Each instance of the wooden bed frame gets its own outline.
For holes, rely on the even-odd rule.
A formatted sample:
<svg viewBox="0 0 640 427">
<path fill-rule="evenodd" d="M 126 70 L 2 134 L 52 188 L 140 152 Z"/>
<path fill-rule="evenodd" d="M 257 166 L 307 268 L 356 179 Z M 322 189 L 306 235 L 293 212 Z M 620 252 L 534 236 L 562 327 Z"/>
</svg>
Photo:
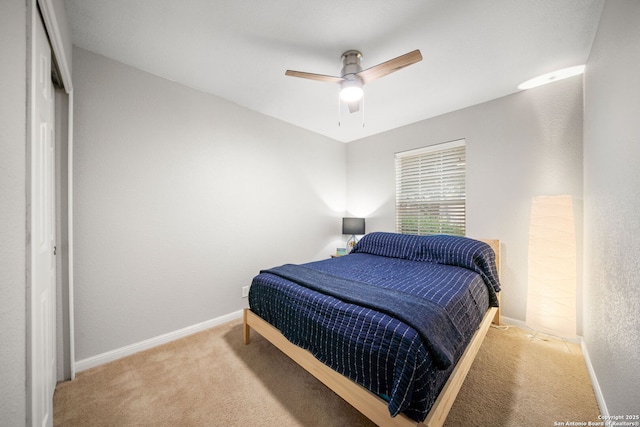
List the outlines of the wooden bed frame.
<svg viewBox="0 0 640 427">
<path fill-rule="evenodd" d="M 243 339 L 245 344 L 250 344 L 250 329 L 252 328 L 333 391 L 379 426 L 409 427 L 424 426 L 434 427 L 443 425 L 448 414 L 481 345 L 492 323 L 500 325 L 500 312 L 499 307 L 491 307 L 485 315 L 480 325 L 447 381 L 423 423 L 418 423 L 402 414 L 395 417 L 391 417 L 388 410 L 388 403 L 370 391 L 335 371 L 316 359 L 310 352 L 293 344 L 277 329 L 247 308 L 244 311 Z M 500 271 L 500 244 L 498 240 L 482 240 L 490 245 L 496 253 L 496 264 L 499 275 Z"/>
</svg>

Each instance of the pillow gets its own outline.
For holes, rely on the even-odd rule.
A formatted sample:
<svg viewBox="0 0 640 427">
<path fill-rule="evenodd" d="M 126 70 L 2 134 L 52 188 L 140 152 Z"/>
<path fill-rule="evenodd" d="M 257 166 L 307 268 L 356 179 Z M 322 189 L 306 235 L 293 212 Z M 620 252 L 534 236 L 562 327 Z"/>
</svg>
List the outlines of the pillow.
<svg viewBox="0 0 640 427">
<path fill-rule="evenodd" d="M 437 235 L 423 236 L 382 232 L 375 232 L 366 235 L 358 242 L 351 253 L 366 253 L 374 255 L 411 260 L 416 261 L 450 265 L 466 268 L 476 272 L 481 275 L 486 284 L 496 292 L 501 291 L 495 261 L 495 253 L 489 245 L 483 242 L 465 237 L 445 235 Z"/>
<path fill-rule="evenodd" d="M 492 287 L 495 292 L 500 292 L 500 287 L 495 260 L 495 253 L 491 247 L 486 243 L 476 240 L 464 237 L 443 235 L 436 235 L 434 236 L 424 236 L 421 242 L 420 256 L 416 261 L 424 261 L 457 266 L 472 270 L 480 274 L 487 285 Z"/>
<path fill-rule="evenodd" d="M 416 260 L 419 254 L 419 245 L 418 241 L 421 236 L 413 235 L 382 232 L 376 232 L 365 235 L 356 245 L 350 253 L 366 253 L 386 257 Z"/>
</svg>

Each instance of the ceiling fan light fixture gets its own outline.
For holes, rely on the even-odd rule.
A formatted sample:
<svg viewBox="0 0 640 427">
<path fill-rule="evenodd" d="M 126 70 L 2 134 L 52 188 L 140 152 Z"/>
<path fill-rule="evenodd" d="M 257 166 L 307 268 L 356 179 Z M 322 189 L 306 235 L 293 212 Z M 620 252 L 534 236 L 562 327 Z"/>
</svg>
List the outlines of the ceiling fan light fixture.
<svg viewBox="0 0 640 427">
<path fill-rule="evenodd" d="M 363 91 L 361 82 L 357 80 L 346 80 L 341 83 L 340 99 L 345 102 L 352 102 L 359 101 L 363 96 Z"/>
<path fill-rule="evenodd" d="M 566 68 L 552 72 L 533 78 L 522 83 L 518 85 L 518 89 L 523 90 L 529 89 L 546 84 L 559 80 L 575 76 L 583 73 L 586 65 L 579 65 L 575 66 Z"/>
</svg>

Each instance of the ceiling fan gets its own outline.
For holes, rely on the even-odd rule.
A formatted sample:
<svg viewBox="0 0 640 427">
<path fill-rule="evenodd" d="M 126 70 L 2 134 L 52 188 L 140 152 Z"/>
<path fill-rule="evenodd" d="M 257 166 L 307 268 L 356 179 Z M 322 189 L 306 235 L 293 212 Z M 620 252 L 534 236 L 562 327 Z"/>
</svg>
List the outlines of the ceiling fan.
<svg viewBox="0 0 640 427">
<path fill-rule="evenodd" d="M 367 69 L 363 70 L 360 64 L 363 55 L 358 50 L 348 50 L 341 55 L 343 66 L 340 77 L 312 73 L 289 70 L 285 71 L 285 75 L 332 83 L 337 83 L 341 85 L 340 98 L 347 103 L 350 113 L 358 112 L 360 108 L 360 100 L 363 95 L 362 85 L 371 82 L 422 60 L 422 56 L 419 50 L 415 50 Z"/>
</svg>

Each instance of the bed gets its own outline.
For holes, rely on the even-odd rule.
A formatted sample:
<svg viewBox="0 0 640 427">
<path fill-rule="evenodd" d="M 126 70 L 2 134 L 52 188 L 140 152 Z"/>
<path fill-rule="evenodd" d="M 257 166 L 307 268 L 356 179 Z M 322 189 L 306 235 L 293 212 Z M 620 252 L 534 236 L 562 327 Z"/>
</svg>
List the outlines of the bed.
<svg viewBox="0 0 640 427">
<path fill-rule="evenodd" d="M 499 242 L 478 240 L 454 236 L 421 236 L 376 232 L 364 236 L 349 255 L 299 265 L 287 264 L 262 271 L 252 281 L 249 296 L 249 308 L 244 311 L 244 343 L 250 343 L 250 328 L 255 330 L 379 426 L 442 425 L 491 323 L 499 323 Z"/>
</svg>

